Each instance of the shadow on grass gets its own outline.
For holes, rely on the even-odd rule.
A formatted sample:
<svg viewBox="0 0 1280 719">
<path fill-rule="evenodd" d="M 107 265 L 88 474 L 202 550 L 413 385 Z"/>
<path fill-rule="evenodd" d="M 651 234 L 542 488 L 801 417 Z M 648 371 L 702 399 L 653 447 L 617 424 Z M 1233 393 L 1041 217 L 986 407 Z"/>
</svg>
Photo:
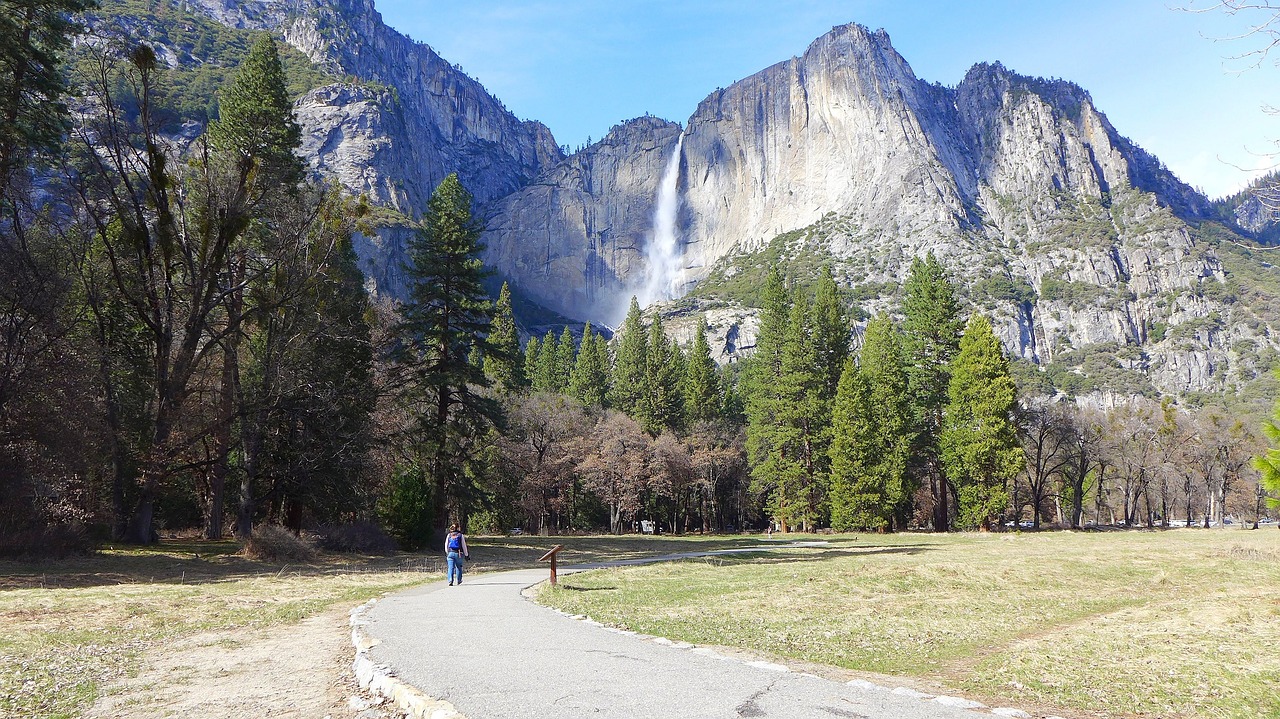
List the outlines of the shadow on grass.
<svg viewBox="0 0 1280 719">
<path fill-rule="evenodd" d="M 239 545 L 233 540 L 166 539 L 151 546 L 107 546 L 85 556 L 35 562 L 0 561 L 0 591 L 37 588 L 55 589 L 136 584 L 207 584 L 275 576 L 329 576 L 338 574 L 407 572 L 444 573 L 444 556 L 434 552 L 400 552 L 385 556 L 323 553 L 312 563 L 286 563 L 251 560 L 239 554 Z M 839 556 L 849 549 L 864 550 L 871 548 L 850 538 L 813 536 L 767 539 L 758 535 L 665 536 L 623 535 L 619 536 L 571 536 L 476 537 L 468 540 L 473 554 L 467 571 L 485 572 L 546 566 L 536 560 L 552 546 L 565 545 L 559 559 L 566 565 L 604 563 L 687 552 L 703 552 L 755 548 L 748 559 L 725 554 L 720 561 L 815 561 L 827 554 Z M 824 554 L 810 550 L 766 549 L 773 545 L 794 541 L 825 541 Z"/>
<path fill-rule="evenodd" d="M 860 557 L 867 558 L 883 555 L 912 555 L 933 551 L 934 547 L 927 545 L 896 545 L 892 546 L 867 546 L 826 549 L 783 549 L 746 553 L 699 557 L 682 560 L 724 566 L 742 564 L 773 564 L 817 562 Z"/>
<path fill-rule="evenodd" d="M 591 592 L 596 591 L 617 591 L 617 586 L 595 587 L 583 587 L 564 584 L 557 584 L 555 591 Z"/>
<path fill-rule="evenodd" d="M 24 589 L 65 589 L 128 584 L 211 584 L 263 577 L 290 576 L 320 576 L 372 572 L 443 572 L 444 558 L 403 553 L 387 556 L 324 554 L 311 563 L 275 563 L 252 560 L 237 554 L 238 548 L 234 542 L 184 542 L 173 545 L 164 542 L 146 547 L 109 547 L 87 555 L 56 561 L 26 562 L 0 561 L 0 591 Z"/>
</svg>

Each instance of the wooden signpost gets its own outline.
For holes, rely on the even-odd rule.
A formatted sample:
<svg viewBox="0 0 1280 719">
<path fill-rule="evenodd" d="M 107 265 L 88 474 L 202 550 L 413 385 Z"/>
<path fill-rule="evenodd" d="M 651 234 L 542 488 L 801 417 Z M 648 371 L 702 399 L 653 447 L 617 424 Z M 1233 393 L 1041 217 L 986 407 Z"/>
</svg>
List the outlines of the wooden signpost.
<svg viewBox="0 0 1280 719">
<path fill-rule="evenodd" d="M 557 554 L 563 549 L 563 545 L 557 545 L 537 560 L 539 561 L 550 561 L 550 585 L 557 585 Z"/>
</svg>

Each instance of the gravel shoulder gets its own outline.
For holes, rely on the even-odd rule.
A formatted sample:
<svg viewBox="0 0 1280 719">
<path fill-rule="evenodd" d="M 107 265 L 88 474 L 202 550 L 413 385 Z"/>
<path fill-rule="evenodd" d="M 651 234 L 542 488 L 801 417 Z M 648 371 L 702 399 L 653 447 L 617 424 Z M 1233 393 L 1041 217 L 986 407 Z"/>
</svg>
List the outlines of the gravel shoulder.
<svg viewBox="0 0 1280 719">
<path fill-rule="evenodd" d="M 345 606 L 290 624 L 246 631 L 226 630 L 204 632 L 179 639 L 148 651 L 137 674 L 109 686 L 85 717 L 92 719 L 142 719 L 197 716 L 206 719 L 234 719 L 271 716 L 284 718 L 355 717 L 363 705 L 352 706 L 348 698 L 361 695 L 351 671 L 352 650 Z"/>
</svg>

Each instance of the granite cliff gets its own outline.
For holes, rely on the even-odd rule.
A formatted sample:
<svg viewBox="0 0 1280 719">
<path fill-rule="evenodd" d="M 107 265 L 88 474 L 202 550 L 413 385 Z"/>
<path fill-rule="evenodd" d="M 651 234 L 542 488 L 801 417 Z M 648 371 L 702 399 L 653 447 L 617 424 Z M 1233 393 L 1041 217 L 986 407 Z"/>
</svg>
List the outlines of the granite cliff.
<svg viewBox="0 0 1280 719">
<path fill-rule="evenodd" d="M 1134 394 L 1214 392 L 1243 386 L 1266 374 L 1276 350 L 1269 301 L 1276 281 L 1229 229 L 1213 225 L 1211 204 L 1119 133 L 1083 89 L 1066 82 L 1020 76 L 998 64 L 977 64 L 956 88 L 922 82 L 881 32 L 847 24 L 819 38 L 802 54 L 707 96 L 682 128 L 679 231 L 685 246 L 684 278 L 694 297 L 669 309 L 675 333 L 684 332 L 678 317 L 711 312 L 714 345 L 728 362 L 752 345 L 751 294 L 767 264 L 784 264 L 801 283 L 823 263 L 832 264 L 862 313 L 897 309 L 896 293 L 913 257 L 932 251 L 951 268 L 972 308 L 990 313 L 1010 353 L 1040 367 L 1054 367 L 1058 387 L 1120 398 Z M 536 184 L 499 201 L 488 237 L 495 266 L 545 303 L 569 316 L 609 322 L 641 279 L 660 162 L 675 145 L 675 128 L 652 120 L 623 126 L 542 176 Z M 566 165 L 594 166 L 598 156 L 612 158 L 586 181 Z M 620 147 L 653 170 L 640 175 L 618 157 Z"/>
<path fill-rule="evenodd" d="M 179 5 L 160 0 L 161 5 L 173 5 L 168 22 L 183 22 L 186 14 L 198 15 L 229 28 L 270 31 L 309 58 L 316 68 L 336 81 L 313 88 L 296 100 L 297 118 L 304 131 L 302 152 L 314 169 L 353 193 L 412 218 L 419 215 L 438 182 L 455 171 L 479 204 L 490 203 L 522 187 L 564 158 L 550 131 L 539 122 L 519 120 L 477 82 L 422 43 L 413 40 L 385 25 L 372 0 L 187 0 Z M 374 237 L 360 237 L 356 247 L 373 290 L 396 295 L 402 290 L 401 266 L 408 229 L 389 227 Z M 184 48 L 166 47 L 164 33 L 141 32 L 172 65 L 182 61 L 199 65 L 204 59 Z M 118 19 L 137 13 L 127 0 L 103 0 L 102 12 Z"/>
<path fill-rule="evenodd" d="M 487 221 L 487 260 L 526 298 L 575 319 L 614 324 L 646 278 L 658 183 L 680 140 L 677 231 L 682 243 L 684 300 L 653 308 L 670 314 L 673 335 L 688 336 L 698 315 L 708 315 L 721 361 L 732 361 L 751 349 L 754 339 L 754 293 L 767 266 L 781 265 L 801 284 L 823 264 L 832 264 L 857 316 L 898 308 L 898 288 L 913 257 L 932 251 L 951 269 L 971 310 L 992 314 L 1007 349 L 1053 388 L 1118 400 L 1139 393 L 1251 392 L 1276 360 L 1276 272 L 1253 241 L 1272 217 L 1247 198 L 1212 205 L 1113 127 L 1085 90 L 1067 82 L 1021 76 L 998 64 L 977 64 L 955 88 L 921 81 L 883 33 L 852 24 L 836 27 L 794 57 L 708 95 L 682 124 L 647 116 L 619 124 L 598 142 L 566 157 L 543 124 L 517 119 L 462 70 L 384 24 L 370 0 L 190 0 L 183 7 L 225 27 L 271 30 L 302 54 L 329 79 L 314 83 L 295 103 L 305 135 L 303 152 L 315 171 L 412 219 L 443 175 L 457 170 Z M 391 227 L 357 243 L 372 289 L 399 294 L 406 228 Z M 160 47 L 162 56 L 178 62 L 190 54 Z"/>
</svg>

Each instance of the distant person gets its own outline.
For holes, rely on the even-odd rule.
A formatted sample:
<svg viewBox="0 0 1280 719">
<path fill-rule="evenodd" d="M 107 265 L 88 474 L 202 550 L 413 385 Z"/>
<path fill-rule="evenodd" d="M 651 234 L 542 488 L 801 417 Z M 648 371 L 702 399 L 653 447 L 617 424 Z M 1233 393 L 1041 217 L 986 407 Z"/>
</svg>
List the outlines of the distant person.
<svg viewBox="0 0 1280 719">
<path fill-rule="evenodd" d="M 469 559 L 469 553 L 463 533 L 459 529 L 458 525 L 454 524 L 450 528 L 445 540 L 445 547 L 447 559 L 449 586 L 454 586 L 456 577 L 456 584 L 460 585 L 462 580 L 464 560 Z"/>
</svg>

